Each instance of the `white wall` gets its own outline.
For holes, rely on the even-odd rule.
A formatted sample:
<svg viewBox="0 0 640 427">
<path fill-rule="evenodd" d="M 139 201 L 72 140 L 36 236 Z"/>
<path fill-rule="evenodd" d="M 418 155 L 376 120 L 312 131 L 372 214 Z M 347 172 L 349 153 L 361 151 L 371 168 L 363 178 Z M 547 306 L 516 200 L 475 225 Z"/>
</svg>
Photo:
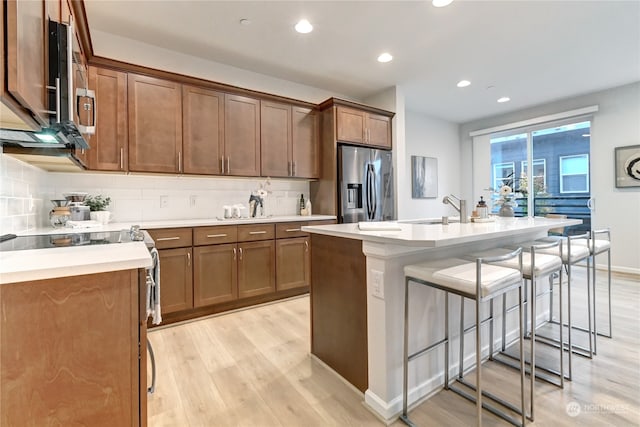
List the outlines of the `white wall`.
<svg viewBox="0 0 640 427">
<path fill-rule="evenodd" d="M 399 182 L 398 195 L 402 207 L 399 218 L 403 219 L 416 218 L 439 217 L 443 215 L 457 216 L 457 211 L 450 206 L 442 203 L 443 196 L 453 194 L 460 197 L 461 191 L 461 177 L 459 131 L 459 125 L 412 111 L 407 111 L 405 115 L 406 142 L 404 155 L 399 166 L 404 170 L 403 181 Z M 411 156 L 437 157 L 438 165 L 438 196 L 434 199 L 412 199 L 411 192 Z M 474 200 L 468 200 L 468 214 L 475 205 Z"/>
<path fill-rule="evenodd" d="M 591 193 L 597 207 L 593 213 L 592 223 L 595 228 L 611 227 L 612 236 L 612 264 L 616 270 L 640 274 L 640 252 L 637 247 L 640 240 L 640 188 L 630 189 L 620 189 L 615 187 L 614 161 L 614 147 L 640 144 L 640 82 L 586 95 L 563 100 L 512 113 L 480 120 L 462 125 L 460 132 L 463 173 L 462 189 L 466 197 L 471 197 L 471 149 L 472 141 L 469 132 L 555 113 L 567 111 L 592 105 L 599 105 L 599 111 L 594 114 L 591 131 Z M 605 260 L 598 260 L 598 264 L 602 264 Z"/>
<path fill-rule="evenodd" d="M 1 153 L 0 146 L 0 234 L 17 233 L 32 230 L 42 225 L 43 218 L 41 211 L 48 210 L 52 207 L 44 195 L 47 189 L 46 172 Z"/>
</svg>

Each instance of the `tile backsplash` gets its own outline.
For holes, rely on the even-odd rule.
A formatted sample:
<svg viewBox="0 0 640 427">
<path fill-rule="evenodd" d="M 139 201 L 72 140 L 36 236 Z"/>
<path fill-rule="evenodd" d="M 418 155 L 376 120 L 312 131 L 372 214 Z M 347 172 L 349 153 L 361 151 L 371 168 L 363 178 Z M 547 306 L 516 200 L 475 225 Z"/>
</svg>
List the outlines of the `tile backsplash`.
<svg viewBox="0 0 640 427">
<path fill-rule="evenodd" d="M 267 179 L 263 178 L 193 177 L 189 176 L 141 175 L 131 174 L 127 175 L 88 173 L 47 173 L 48 188 L 45 198 L 62 198 L 63 193 L 74 191 L 86 192 L 92 195 L 100 194 L 111 198 L 109 209 L 112 213 L 112 222 L 127 222 L 184 219 L 196 219 L 222 217 L 224 205 L 243 204 L 247 209 L 250 192 L 257 190 Z M 271 192 L 265 201 L 265 215 L 296 215 L 300 194 L 304 194 L 305 200 L 309 198 L 309 183 L 305 181 L 278 179 L 271 179 L 270 188 Z"/>
<path fill-rule="evenodd" d="M 47 172 L 6 155 L 1 154 L 0 150 L 0 234 L 17 233 L 31 230 L 46 224 L 50 207 L 46 195 L 48 191 Z"/>
</svg>

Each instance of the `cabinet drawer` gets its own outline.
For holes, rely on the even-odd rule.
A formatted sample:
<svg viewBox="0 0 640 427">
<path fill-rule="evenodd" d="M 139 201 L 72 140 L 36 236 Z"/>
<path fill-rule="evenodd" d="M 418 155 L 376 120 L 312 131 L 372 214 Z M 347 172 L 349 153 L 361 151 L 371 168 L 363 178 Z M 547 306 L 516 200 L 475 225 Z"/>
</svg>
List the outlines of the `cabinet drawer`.
<svg viewBox="0 0 640 427">
<path fill-rule="evenodd" d="M 306 237 L 309 235 L 300 228 L 309 224 L 306 222 L 289 222 L 287 223 L 279 223 L 275 225 L 276 229 L 276 239 L 299 237 Z"/>
<path fill-rule="evenodd" d="M 250 225 L 242 225 L 238 226 L 238 233 L 237 231 L 238 242 L 252 241 L 267 240 L 274 239 L 275 235 L 275 228 L 273 224 L 254 224 Z"/>
<path fill-rule="evenodd" d="M 154 240 L 157 249 L 162 249 L 184 247 L 192 246 L 192 228 L 187 228 L 152 229 L 147 230 Z"/>
<path fill-rule="evenodd" d="M 235 243 L 237 240 L 237 226 L 213 226 L 211 227 L 202 227 L 194 228 L 193 231 L 194 246 L 229 243 Z"/>
</svg>

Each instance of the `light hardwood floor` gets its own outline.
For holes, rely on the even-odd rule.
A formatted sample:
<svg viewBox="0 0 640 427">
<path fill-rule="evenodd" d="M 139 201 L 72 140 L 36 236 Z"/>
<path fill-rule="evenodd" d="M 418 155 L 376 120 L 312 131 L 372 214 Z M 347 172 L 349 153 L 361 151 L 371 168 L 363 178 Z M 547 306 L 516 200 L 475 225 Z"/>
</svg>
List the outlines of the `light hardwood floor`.
<svg viewBox="0 0 640 427">
<path fill-rule="evenodd" d="M 148 396 L 149 426 L 380 426 L 384 425 L 362 404 L 363 396 L 340 380 L 335 374 L 309 355 L 309 300 L 307 296 L 152 331 L 148 334 L 156 354 L 158 376 L 155 394 Z M 636 276 L 613 275 L 613 339 L 598 338 L 598 355 L 592 360 L 574 355 L 574 379 L 561 389 L 540 381 L 536 385 L 536 420 L 529 425 L 541 426 L 600 425 L 625 426 L 640 426 L 640 282 Z M 411 419 L 419 426 L 462 426 L 475 424 L 475 406 L 449 391 L 441 391 L 410 412 Z M 483 365 L 484 382 L 496 385 L 512 398 L 518 396 L 517 373 L 497 363 Z M 604 274 L 600 274 L 598 296 L 601 309 L 605 307 Z M 484 425 L 505 425 L 501 420 L 486 412 L 483 417 Z M 573 417 L 568 415 L 566 406 L 573 402 L 578 404 L 581 413 Z M 604 327 L 606 323 L 606 312 L 599 312 L 598 323 Z M 577 268 L 575 280 L 584 280 L 584 269 Z M 397 420 L 392 426 L 404 426 Z"/>
</svg>

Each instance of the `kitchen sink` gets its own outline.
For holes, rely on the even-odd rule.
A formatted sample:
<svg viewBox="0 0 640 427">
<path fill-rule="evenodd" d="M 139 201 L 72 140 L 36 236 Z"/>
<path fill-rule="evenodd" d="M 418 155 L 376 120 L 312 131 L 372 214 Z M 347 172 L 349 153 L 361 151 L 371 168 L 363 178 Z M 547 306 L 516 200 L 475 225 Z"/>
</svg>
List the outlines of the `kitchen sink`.
<svg viewBox="0 0 640 427">
<path fill-rule="evenodd" d="M 442 218 L 422 218 L 424 219 L 406 220 L 399 220 L 398 223 L 413 224 L 423 224 L 427 225 L 432 224 L 442 224 L 443 221 Z M 451 216 L 448 220 L 449 223 L 460 223 L 459 218 L 451 218 Z"/>
</svg>

